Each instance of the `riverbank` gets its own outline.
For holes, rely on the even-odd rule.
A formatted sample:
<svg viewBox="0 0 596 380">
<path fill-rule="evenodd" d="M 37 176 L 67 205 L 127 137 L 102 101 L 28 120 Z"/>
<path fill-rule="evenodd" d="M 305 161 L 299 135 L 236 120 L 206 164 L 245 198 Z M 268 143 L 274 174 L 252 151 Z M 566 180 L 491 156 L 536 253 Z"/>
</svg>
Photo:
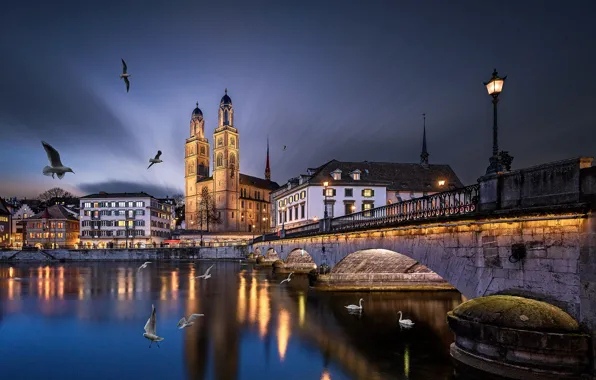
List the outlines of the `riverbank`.
<svg viewBox="0 0 596 380">
<path fill-rule="evenodd" d="M 182 248 L 110 249 L 82 249 L 74 250 L 58 249 L 36 250 L 0 251 L 0 262 L 26 261 L 30 262 L 41 261 L 39 262 L 54 261 L 58 261 L 62 262 L 71 261 L 124 261 L 147 260 L 194 260 L 198 259 L 237 260 L 246 258 L 247 249 L 243 246 L 230 246 L 226 247 L 204 247 Z"/>
</svg>

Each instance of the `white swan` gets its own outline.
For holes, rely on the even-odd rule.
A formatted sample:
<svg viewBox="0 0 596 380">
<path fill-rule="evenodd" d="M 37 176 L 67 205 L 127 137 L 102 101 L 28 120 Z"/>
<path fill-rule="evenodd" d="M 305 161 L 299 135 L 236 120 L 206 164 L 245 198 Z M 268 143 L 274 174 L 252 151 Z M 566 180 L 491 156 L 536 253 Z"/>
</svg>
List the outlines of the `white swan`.
<svg viewBox="0 0 596 380">
<path fill-rule="evenodd" d="M 350 310 L 362 310 L 363 308 L 362 304 L 363 300 L 361 297 L 359 301 L 359 306 L 352 304 L 344 307 L 347 309 Z"/>
<path fill-rule="evenodd" d="M 146 262 L 140 266 L 137 271 L 139 271 L 143 269 L 147 268 L 148 264 L 152 263 L 150 262 Z"/>
<path fill-rule="evenodd" d="M 414 323 L 409 319 L 402 319 L 402 311 L 398 311 L 399 317 L 399 321 L 398 319 L 399 324 L 406 327 L 410 327 L 414 325 Z"/>
<path fill-rule="evenodd" d="M 281 281 L 280 284 L 280 285 L 284 283 L 285 282 L 289 282 L 291 281 L 291 277 L 293 273 L 294 272 L 290 272 L 287 278 Z"/>
</svg>

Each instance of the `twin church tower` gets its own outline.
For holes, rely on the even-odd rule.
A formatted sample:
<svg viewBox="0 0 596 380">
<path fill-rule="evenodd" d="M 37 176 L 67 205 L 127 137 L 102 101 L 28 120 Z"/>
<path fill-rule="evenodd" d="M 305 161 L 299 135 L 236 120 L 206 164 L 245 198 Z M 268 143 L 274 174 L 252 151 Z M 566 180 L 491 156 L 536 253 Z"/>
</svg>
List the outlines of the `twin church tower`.
<svg viewBox="0 0 596 380">
<path fill-rule="evenodd" d="M 267 143 L 265 179 L 250 176 L 240 173 L 240 154 L 239 133 L 234 123 L 234 109 L 226 88 L 225 95 L 221 98 L 218 114 L 218 124 L 213 134 L 213 169 L 210 177 L 210 145 L 205 133 L 205 122 L 202 111 L 197 107 L 193 110 L 190 123 L 190 137 L 186 139 L 185 160 L 185 214 L 186 228 L 192 230 L 202 230 L 212 232 L 239 232 L 260 233 L 269 232 L 270 216 L 269 196 L 271 191 L 279 188 L 278 184 L 270 180 L 269 148 Z"/>
</svg>

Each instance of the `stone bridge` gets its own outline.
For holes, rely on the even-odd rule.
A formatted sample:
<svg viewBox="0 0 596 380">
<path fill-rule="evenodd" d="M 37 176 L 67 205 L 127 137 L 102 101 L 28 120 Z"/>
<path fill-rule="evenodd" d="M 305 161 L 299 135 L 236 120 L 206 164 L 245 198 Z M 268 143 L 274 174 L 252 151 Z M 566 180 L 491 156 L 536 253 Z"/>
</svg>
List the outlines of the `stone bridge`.
<svg viewBox="0 0 596 380">
<path fill-rule="evenodd" d="M 295 249 L 304 250 L 317 265 L 326 264 L 333 266 L 345 257 L 358 251 L 376 248 L 385 249 L 410 257 L 437 273 L 467 297 L 472 298 L 499 293 L 516 294 L 546 301 L 564 309 L 591 331 L 596 331 L 596 218 L 593 213 L 596 196 L 596 167 L 591 166 L 592 158 L 577 158 L 480 178 L 477 185 L 382 207 L 284 231 L 280 235 L 270 234 L 254 240 L 252 248 L 256 253 L 274 249 L 283 261 Z"/>
</svg>

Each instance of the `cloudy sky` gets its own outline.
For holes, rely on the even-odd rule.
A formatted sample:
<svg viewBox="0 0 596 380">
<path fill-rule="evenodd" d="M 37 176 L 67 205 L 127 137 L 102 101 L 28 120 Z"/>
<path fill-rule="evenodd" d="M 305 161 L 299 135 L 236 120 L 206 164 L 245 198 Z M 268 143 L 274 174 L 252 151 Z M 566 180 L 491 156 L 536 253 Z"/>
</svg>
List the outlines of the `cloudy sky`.
<svg viewBox="0 0 596 380">
<path fill-rule="evenodd" d="M 235 121 L 241 140 L 240 171 L 254 176 L 263 176 L 267 134 L 270 138 L 273 179 L 280 183 L 328 160 L 419 162 L 423 111 L 426 115 L 430 162 L 451 164 L 464 183 L 472 184 L 485 172 L 492 145 L 492 103 L 481 82 L 489 80 L 493 67 L 508 77 L 499 105 L 500 147 L 514 156 L 514 168 L 583 155 L 596 155 L 595 73 L 595 4 L 591 1 L 396 1 L 356 0 L 276 1 L 156 1 L 150 0 L 56 1 L 12 1 L 0 15 L 0 196 L 34 196 L 56 184 L 81 195 L 97 191 L 145 191 L 159 196 L 183 190 L 184 140 L 189 136 L 189 120 L 196 101 L 204 112 L 209 139 L 216 125 L 219 100 L 227 86 L 235 108 Z M 40 140 L 47 141 L 60 151 L 63 163 L 76 171 L 60 180 L 41 175 L 48 162 Z M 126 60 L 132 77 L 130 94 L 120 79 L 121 57 Z M 164 162 L 147 170 L 148 160 L 160 148 Z"/>
</svg>

